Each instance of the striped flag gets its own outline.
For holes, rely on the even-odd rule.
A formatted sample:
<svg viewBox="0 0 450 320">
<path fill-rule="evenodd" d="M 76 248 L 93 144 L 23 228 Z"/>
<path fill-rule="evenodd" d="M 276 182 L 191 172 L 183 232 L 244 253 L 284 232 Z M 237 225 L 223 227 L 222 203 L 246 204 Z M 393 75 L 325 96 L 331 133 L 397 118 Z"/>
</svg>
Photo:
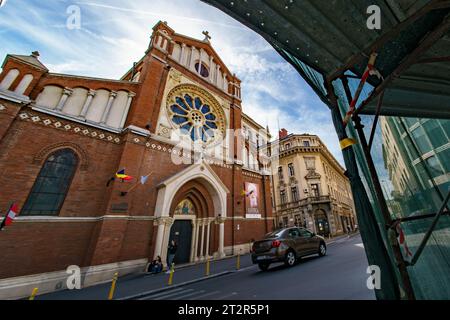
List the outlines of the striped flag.
<svg viewBox="0 0 450 320">
<path fill-rule="evenodd" d="M 17 204 L 13 203 L 10 207 L 7 213 L 0 226 L 0 230 L 1 230 L 5 227 L 11 225 L 16 216 L 18 212 L 18 208 Z"/>
</svg>

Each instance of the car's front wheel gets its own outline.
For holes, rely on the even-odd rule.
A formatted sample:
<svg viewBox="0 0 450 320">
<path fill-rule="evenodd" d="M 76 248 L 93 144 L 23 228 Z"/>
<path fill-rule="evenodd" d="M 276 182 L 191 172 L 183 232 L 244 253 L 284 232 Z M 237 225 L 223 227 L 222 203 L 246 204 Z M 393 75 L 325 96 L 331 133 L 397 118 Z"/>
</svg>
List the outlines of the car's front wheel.
<svg viewBox="0 0 450 320">
<path fill-rule="evenodd" d="M 259 263 L 258 266 L 261 271 L 267 271 L 269 267 L 269 264 L 265 263 Z"/>
<path fill-rule="evenodd" d="M 326 255 L 326 250 L 327 252 L 326 246 L 322 241 L 319 246 L 319 248 L 318 253 L 320 257 L 321 255 L 321 257 Z"/>
<path fill-rule="evenodd" d="M 290 250 L 286 253 L 285 260 L 285 264 L 290 267 L 294 265 L 296 261 L 296 257 L 294 252 L 291 250 Z"/>
</svg>

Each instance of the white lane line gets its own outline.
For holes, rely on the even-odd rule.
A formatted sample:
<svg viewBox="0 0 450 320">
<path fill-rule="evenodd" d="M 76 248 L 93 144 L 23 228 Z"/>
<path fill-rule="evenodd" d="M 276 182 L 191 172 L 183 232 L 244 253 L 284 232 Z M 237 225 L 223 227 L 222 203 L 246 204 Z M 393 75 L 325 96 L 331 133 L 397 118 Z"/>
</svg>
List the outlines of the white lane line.
<svg viewBox="0 0 450 320">
<path fill-rule="evenodd" d="M 225 295 L 217 298 L 217 300 L 222 300 L 229 297 L 237 295 L 237 292 L 232 292 L 231 294 Z"/>
<path fill-rule="evenodd" d="M 169 293 L 165 295 L 160 296 L 155 299 L 152 300 L 159 300 L 166 299 L 170 297 L 176 296 L 181 294 L 181 295 L 188 292 L 194 291 L 194 289 L 185 289 L 185 290 L 169 294 Z"/>
<path fill-rule="evenodd" d="M 198 296 L 188 299 L 189 300 L 199 299 L 209 296 L 220 293 L 220 291 L 212 291 L 214 292 L 209 292 L 201 295 L 199 296 Z"/>
<path fill-rule="evenodd" d="M 146 296 L 139 299 L 137 300 L 148 300 L 149 298 L 152 299 L 161 296 L 176 292 L 183 290 L 185 290 L 185 288 L 181 287 L 169 291 L 165 291 L 160 293 L 156 293 L 152 295 Z"/>
<path fill-rule="evenodd" d="M 363 243 L 359 243 L 357 244 L 353 244 L 356 246 L 361 248 L 365 248 L 364 247 Z"/>
<path fill-rule="evenodd" d="M 191 293 L 175 297 L 173 300 L 180 300 L 185 298 L 188 297 L 199 294 L 200 292 L 200 294 L 205 292 L 205 290 L 201 290 L 199 291 L 195 291 Z M 167 300 L 171 300 L 173 299 L 169 299 Z"/>
</svg>

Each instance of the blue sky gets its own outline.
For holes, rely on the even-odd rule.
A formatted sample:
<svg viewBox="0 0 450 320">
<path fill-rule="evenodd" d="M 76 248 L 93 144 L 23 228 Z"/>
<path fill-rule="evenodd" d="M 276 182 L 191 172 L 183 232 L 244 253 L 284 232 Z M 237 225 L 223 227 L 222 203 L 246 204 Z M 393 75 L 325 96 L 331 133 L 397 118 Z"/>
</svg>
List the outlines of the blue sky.
<svg viewBox="0 0 450 320">
<path fill-rule="evenodd" d="M 143 55 L 148 46 L 151 29 L 159 20 L 166 21 L 176 32 L 203 40 L 202 31 L 208 30 L 212 38 L 211 43 L 230 70 L 235 73 L 242 81 L 243 111 L 264 126 L 268 124 L 272 134 L 276 134 L 279 124 L 290 132 L 318 134 L 338 160 L 343 163 L 342 156 L 328 109 L 316 96 L 310 88 L 290 65 L 281 58 L 263 38 L 217 9 L 197 0 L 89 0 L 83 1 L 61 0 L 7 0 L 6 4 L 0 8 L 0 59 L 4 59 L 7 53 L 28 54 L 37 49 L 40 53 L 40 60 L 53 72 L 118 79 L 131 67 L 133 62 L 138 61 Z M 77 5 L 81 11 L 81 29 L 70 30 L 65 26 L 68 17 L 67 8 L 72 5 Z"/>
</svg>

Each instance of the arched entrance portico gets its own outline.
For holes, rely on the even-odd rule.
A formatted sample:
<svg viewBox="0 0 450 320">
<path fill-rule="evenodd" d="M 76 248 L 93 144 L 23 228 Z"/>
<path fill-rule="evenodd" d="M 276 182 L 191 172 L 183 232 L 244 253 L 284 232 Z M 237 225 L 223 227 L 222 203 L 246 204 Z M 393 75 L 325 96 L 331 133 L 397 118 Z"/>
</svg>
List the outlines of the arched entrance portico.
<svg viewBox="0 0 450 320">
<path fill-rule="evenodd" d="M 226 201 L 228 190 L 208 164 L 202 162 L 189 167 L 168 179 L 158 186 L 158 196 L 155 211 L 157 230 L 157 234 L 154 252 L 154 257 L 160 255 L 165 264 L 167 255 L 167 248 L 170 240 L 178 236 L 183 242 L 182 246 L 179 244 L 180 255 L 185 258 L 178 258 L 178 263 L 188 262 L 186 256 L 189 256 L 189 262 L 202 260 L 211 255 L 224 256 L 224 221 L 226 217 Z M 192 231 L 189 236 L 189 229 L 186 224 L 190 221 Z M 186 242 L 190 242 L 190 252 L 187 254 L 188 246 Z M 218 224 L 218 235 L 215 230 Z M 186 238 L 191 237 L 190 241 Z"/>
</svg>

